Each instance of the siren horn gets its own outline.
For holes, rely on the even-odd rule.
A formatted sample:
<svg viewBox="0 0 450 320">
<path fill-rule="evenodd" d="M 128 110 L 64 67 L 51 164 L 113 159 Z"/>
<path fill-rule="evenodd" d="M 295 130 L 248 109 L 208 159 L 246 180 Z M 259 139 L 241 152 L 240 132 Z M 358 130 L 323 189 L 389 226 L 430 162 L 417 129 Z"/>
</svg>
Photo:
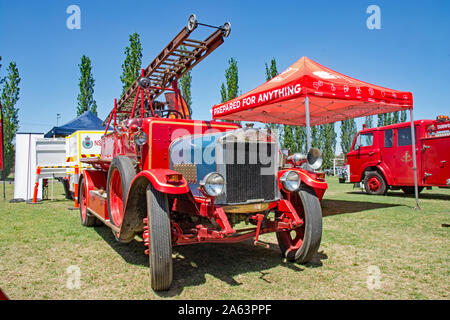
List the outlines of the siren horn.
<svg viewBox="0 0 450 320">
<path fill-rule="evenodd" d="M 322 153 L 319 149 L 315 148 L 311 148 L 308 152 L 307 157 L 307 161 L 310 166 L 315 170 L 320 168 L 323 162 Z"/>
</svg>

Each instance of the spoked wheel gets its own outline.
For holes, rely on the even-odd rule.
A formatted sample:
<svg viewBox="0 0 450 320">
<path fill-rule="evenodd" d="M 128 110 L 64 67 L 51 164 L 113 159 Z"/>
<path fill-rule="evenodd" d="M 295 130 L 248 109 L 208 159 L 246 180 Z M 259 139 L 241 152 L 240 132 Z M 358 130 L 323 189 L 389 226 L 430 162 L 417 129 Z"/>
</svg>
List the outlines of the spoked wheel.
<svg viewBox="0 0 450 320">
<path fill-rule="evenodd" d="M 91 227 L 96 225 L 97 223 L 97 218 L 87 210 L 87 203 L 86 199 L 87 197 L 87 193 L 84 179 L 82 179 L 80 184 L 79 199 L 79 205 L 80 213 L 81 225 Z"/>
<path fill-rule="evenodd" d="M 364 179 L 364 186 L 366 193 L 374 195 L 378 195 L 385 194 L 387 189 L 386 183 L 382 175 L 376 171 L 368 171 Z"/>
<path fill-rule="evenodd" d="M 277 232 L 277 238 L 280 249 L 282 253 L 290 262 L 307 263 L 315 256 L 320 246 L 322 231 L 322 213 L 319 199 L 312 188 L 303 185 L 297 194 L 291 197 L 291 202 L 302 220 L 305 221 L 303 225 L 293 230 Z"/>
<path fill-rule="evenodd" d="M 123 220 L 124 208 L 125 203 L 132 180 L 136 174 L 135 169 L 130 159 L 124 156 L 118 156 L 113 159 L 108 172 L 107 185 L 107 201 L 109 218 L 112 224 L 120 228 Z M 113 231 L 117 241 L 119 240 L 115 231 Z"/>
<path fill-rule="evenodd" d="M 168 200 L 167 195 L 158 191 L 150 184 L 147 189 L 147 205 L 149 236 L 149 254 L 150 274 L 151 286 L 153 290 L 158 291 L 168 290 L 171 284 L 173 271 L 171 233 L 171 226 L 170 222 Z"/>
</svg>

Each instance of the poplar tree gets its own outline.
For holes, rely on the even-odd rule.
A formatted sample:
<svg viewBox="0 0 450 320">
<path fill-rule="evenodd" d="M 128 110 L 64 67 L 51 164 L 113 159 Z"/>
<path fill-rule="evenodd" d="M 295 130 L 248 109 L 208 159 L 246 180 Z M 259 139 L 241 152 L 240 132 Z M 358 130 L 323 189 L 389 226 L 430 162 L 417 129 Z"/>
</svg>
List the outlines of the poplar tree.
<svg viewBox="0 0 450 320">
<path fill-rule="evenodd" d="M 333 159 L 335 158 L 336 140 L 335 123 L 329 123 L 322 125 L 322 131 L 321 129 L 322 135 L 321 134 L 322 148 L 323 161 L 322 168 L 330 168 L 333 164 Z"/>
<path fill-rule="evenodd" d="M 294 134 L 296 145 L 296 152 L 300 152 L 301 153 L 306 154 L 308 150 L 307 151 L 306 132 L 305 127 L 299 126 L 294 126 Z"/>
<path fill-rule="evenodd" d="M 79 84 L 80 92 L 77 97 L 78 104 L 77 109 L 77 114 L 78 116 L 85 112 L 85 111 L 90 110 L 97 116 L 97 106 L 96 102 L 93 97 L 94 91 L 95 81 L 93 77 L 92 72 L 91 60 L 84 54 L 81 59 L 81 63 L 78 65 L 80 69 L 80 73 Z"/>
<path fill-rule="evenodd" d="M 297 146 L 296 142 L 294 138 L 293 131 L 293 126 L 287 125 L 284 126 L 283 137 L 283 148 L 285 149 L 289 149 L 290 152 L 288 153 L 292 154 L 299 150 L 297 150 Z"/>
<path fill-rule="evenodd" d="M 10 63 L 7 69 L 7 76 L 3 79 L 0 82 L 3 86 L 1 92 L 2 113 L 3 123 L 3 132 L 4 164 L 4 168 L 2 172 L 2 179 L 5 180 L 11 172 L 14 165 L 15 149 L 14 150 L 13 140 L 19 127 L 18 115 L 19 109 L 16 105 L 19 99 L 19 95 L 20 91 L 19 84 L 21 80 L 17 66 L 15 62 L 10 62 Z"/>
<path fill-rule="evenodd" d="M 407 112 L 406 110 L 402 110 L 401 113 L 400 118 L 400 122 L 406 122 L 407 120 Z"/>
<path fill-rule="evenodd" d="M 122 65 L 122 74 L 120 77 L 123 85 L 122 94 L 133 84 L 140 75 L 141 66 L 142 62 L 142 46 L 140 41 L 140 37 L 138 33 L 134 32 L 133 34 L 129 35 L 129 46 L 126 47 L 124 52 L 125 56 L 125 59 Z"/>
<path fill-rule="evenodd" d="M 399 123 L 400 121 L 400 115 L 398 111 L 393 113 L 392 112 L 391 123 L 392 124 Z"/>
<path fill-rule="evenodd" d="M 269 66 L 266 62 L 265 65 L 265 71 L 266 81 L 268 81 L 272 79 L 274 77 L 278 75 L 277 67 L 275 58 L 272 58 Z M 266 123 L 265 125 L 266 129 L 271 129 L 271 130 L 275 129 L 280 130 L 282 127 L 282 125 L 278 124 L 270 123 Z"/>
<path fill-rule="evenodd" d="M 350 151 L 354 138 L 355 137 L 357 132 L 356 127 L 356 123 L 354 119 L 350 119 L 346 120 L 341 121 L 341 132 L 340 136 L 341 140 L 340 144 L 342 151 L 345 155 Z"/>
<path fill-rule="evenodd" d="M 225 71 L 226 85 L 222 83 L 221 90 L 222 102 L 228 101 L 237 97 L 239 88 L 238 83 L 238 71 L 237 60 L 234 58 L 230 58 L 228 62 L 229 66 Z"/>
<path fill-rule="evenodd" d="M 226 82 L 221 84 L 220 95 L 221 93 L 221 103 L 226 102 L 237 97 L 239 92 L 238 77 L 238 71 L 237 60 L 234 58 L 230 58 L 228 62 L 228 67 L 225 71 L 225 76 Z M 234 120 L 230 122 L 235 122 Z M 238 123 L 240 121 L 235 121 Z"/>
<path fill-rule="evenodd" d="M 188 71 L 180 78 L 179 83 L 181 87 L 181 93 L 187 105 L 189 112 L 192 118 L 192 111 L 191 104 L 192 106 L 191 86 L 192 78 L 191 73 L 192 72 Z M 179 47 L 183 50 L 187 50 L 185 46 L 183 46 Z"/>
<path fill-rule="evenodd" d="M 365 124 L 367 128 L 372 128 L 373 126 L 373 118 L 372 116 L 369 116 L 365 117 Z"/>
</svg>

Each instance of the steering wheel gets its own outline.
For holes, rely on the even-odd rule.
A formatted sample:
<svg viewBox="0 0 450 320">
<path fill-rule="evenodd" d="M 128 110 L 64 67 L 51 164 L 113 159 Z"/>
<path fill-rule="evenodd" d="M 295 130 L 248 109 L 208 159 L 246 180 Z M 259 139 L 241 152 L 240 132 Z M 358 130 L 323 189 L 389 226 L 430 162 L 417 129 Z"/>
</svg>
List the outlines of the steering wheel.
<svg viewBox="0 0 450 320">
<path fill-rule="evenodd" d="M 171 113 L 174 113 L 180 116 L 181 119 L 184 119 L 185 118 L 183 114 L 180 112 L 176 110 L 168 109 L 163 109 L 165 110 L 161 110 L 157 111 L 161 114 L 162 117 L 164 113 L 168 113 L 166 115 L 167 119 Z M 155 112 L 156 114 L 156 111 Z"/>
</svg>

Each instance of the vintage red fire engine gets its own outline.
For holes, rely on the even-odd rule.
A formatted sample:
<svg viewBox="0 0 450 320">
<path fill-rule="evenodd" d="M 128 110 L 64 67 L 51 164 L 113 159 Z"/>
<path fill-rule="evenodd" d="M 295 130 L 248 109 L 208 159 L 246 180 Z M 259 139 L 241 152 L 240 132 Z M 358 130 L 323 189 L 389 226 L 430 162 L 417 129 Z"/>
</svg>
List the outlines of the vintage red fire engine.
<svg viewBox="0 0 450 320">
<path fill-rule="evenodd" d="M 322 230 L 322 217 L 320 201 L 327 187 L 322 174 L 314 172 L 321 164 L 321 152 L 313 148 L 307 155 L 295 154 L 283 160 L 277 145 L 277 138 L 269 131 L 242 126 L 233 122 L 200 121 L 192 120 L 185 102 L 178 89 L 177 80 L 222 43 L 231 30 L 229 22 L 218 28 L 204 41 L 193 40 L 188 37 L 199 24 L 192 14 L 186 27 L 163 50 L 115 105 L 108 118 L 114 129 L 103 136 L 101 157 L 85 159 L 94 168 L 85 170 L 80 178 L 78 198 L 82 225 L 92 226 L 100 222 L 111 228 L 116 240 L 126 243 L 141 235 L 146 247 L 145 253 L 149 255 L 151 287 L 155 290 L 168 290 L 172 281 L 172 246 L 202 243 L 232 243 L 254 238 L 254 245 L 265 247 L 269 245 L 258 238 L 262 234 L 275 231 L 282 254 L 290 261 L 306 263 L 315 255 L 320 245 Z M 166 102 L 154 100 L 164 93 Z"/>
<path fill-rule="evenodd" d="M 359 132 L 355 138 L 351 151 L 347 154 L 346 169 L 341 173 L 340 182 L 362 183 L 367 194 L 384 194 L 389 189 L 400 189 L 409 194 L 414 194 L 414 182 L 411 123 L 407 122 L 376 128 L 366 128 Z M 416 143 L 417 175 L 418 179 L 418 191 L 421 192 L 425 188 L 434 186 L 446 188 L 450 187 L 450 119 L 446 116 L 440 116 L 435 120 L 414 120 Z"/>
</svg>

